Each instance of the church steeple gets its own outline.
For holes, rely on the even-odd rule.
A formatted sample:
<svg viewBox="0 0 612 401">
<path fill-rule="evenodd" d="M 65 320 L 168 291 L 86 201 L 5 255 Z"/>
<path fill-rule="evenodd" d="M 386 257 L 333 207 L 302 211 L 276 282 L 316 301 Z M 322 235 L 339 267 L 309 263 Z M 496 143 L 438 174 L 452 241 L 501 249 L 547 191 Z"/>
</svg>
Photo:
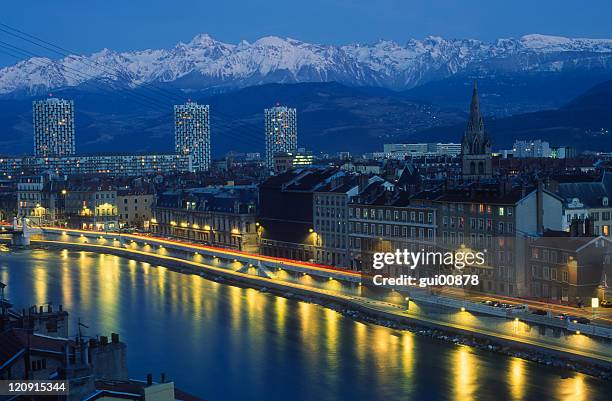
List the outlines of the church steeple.
<svg viewBox="0 0 612 401">
<path fill-rule="evenodd" d="M 491 167 L 491 142 L 487 132 L 485 131 L 484 124 L 481 114 L 479 100 L 477 84 L 475 80 L 474 82 L 467 126 L 463 136 L 462 143 L 463 175 L 464 179 L 473 179 L 490 178 L 492 174 Z"/>
<path fill-rule="evenodd" d="M 472 97 L 470 107 L 470 114 L 468 122 L 467 131 L 479 131 L 484 130 L 484 126 L 482 118 L 480 113 L 480 109 L 478 91 L 477 84 L 474 80 Z"/>
</svg>

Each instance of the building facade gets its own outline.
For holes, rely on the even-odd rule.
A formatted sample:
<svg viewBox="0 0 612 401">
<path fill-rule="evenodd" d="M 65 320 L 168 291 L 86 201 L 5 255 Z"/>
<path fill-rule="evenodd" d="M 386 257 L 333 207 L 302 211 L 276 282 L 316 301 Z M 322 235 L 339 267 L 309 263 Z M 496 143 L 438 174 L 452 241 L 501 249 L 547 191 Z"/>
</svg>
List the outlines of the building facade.
<svg viewBox="0 0 612 401">
<path fill-rule="evenodd" d="M 47 214 L 45 209 L 43 206 L 43 198 L 42 193 L 44 185 L 44 178 L 41 176 L 27 176 L 23 177 L 20 177 L 17 183 L 17 198 L 18 202 L 17 213 L 17 217 L 24 217 L 28 218 L 36 224 L 41 225 L 47 218 Z"/>
<path fill-rule="evenodd" d="M 167 192 L 160 195 L 153 209 L 153 216 L 150 229 L 155 234 L 180 238 L 209 245 L 255 253 L 259 252 L 257 221 L 257 189 L 253 186 L 228 186 L 220 187 L 193 188 L 188 190 Z"/>
<path fill-rule="evenodd" d="M 155 203 L 156 196 L 153 194 L 140 191 L 124 190 L 117 193 L 117 205 L 119 217 L 119 225 L 122 227 L 132 227 L 147 230 L 150 228 L 150 221 L 152 217 L 152 209 Z"/>
<path fill-rule="evenodd" d="M 529 283 L 531 296 L 544 301 L 560 301 L 568 303 L 588 305 L 591 298 L 598 297 L 600 288 L 605 286 L 605 268 L 610 269 L 610 257 L 612 253 L 612 244 L 609 238 L 598 236 L 573 236 L 569 233 L 552 231 L 539 238 L 533 238 L 529 243 L 528 262 L 530 279 Z"/>
<path fill-rule="evenodd" d="M 359 176 L 344 174 L 337 177 L 322 187 L 316 190 L 313 195 L 313 220 L 315 248 L 315 261 L 322 264 L 347 268 L 351 267 L 349 236 L 349 219 L 348 208 L 350 199 L 358 194 L 359 188 Z M 384 181 L 377 176 L 372 179 Z"/>
<path fill-rule="evenodd" d="M 193 101 L 188 103 L 174 106 L 175 136 L 175 148 L 177 154 L 186 155 L 191 155 L 193 166 L 196 171 L 209 171 L 211 163 L 211 150 L 209 105 L 199 105 Z"/>
<path fill-rule="evenodd" d="M 592 231 L 594 235 L 600 235 L 605 237 L 612 238 L 612 172 L 604 172 L 600 178 L 594 181 L 572 182 L 563 182 L 558 184 L 557 189 L 557 193 L 564 199 L 563 220 L 563 230 L 569 231 L 574 220 L 584 220 L 589 219 L 589 222 L 592 226 Z"/>
<path fill-rule="evenodd" d="M 513 146 L 512 153 L 513 157 L 524 158 L 546 158 L 551 157 L 551 150 L 549 142 L 544 141 L 537 139 L 539 140 L 519 140 L 515 141 Z"/>
<path fill-rule="evenodd" d="M 266 149 L 265 160 L 266 167 L 271 171 L 274 169 L 274 156 L 278 153 L 295 153 L 297 150 L 297 112 L 295 108 L 289 108 L 285 106 L 277 106 L 264 110 L 265 140 Z"/>
<path fill-rule="evenodd" d="M 349 246 L 351 250 L 351 268 L 366 273 L 373 273 L 373 254 L 379 252 L 394 252 L 406 249 L 412 252 L 430 248 L 435 245 L 437 228 L 436 209 L 428 205 L 417 204 L 412 206 L 410 199 L 410 195 L 407 191 L 399 190 L 391 183 L 381 180 L 376 180 L 368 183 L 360 190 L 358 195 L 351 198 L 348 210 Z M 398 276 L 398 266 L 389 266 L 389 271 Z"/>
<path fill-rule="evenodd" d="M 38 157 L 54 157 L 71 156 L 75 154 L 75 137 L 74 114 L 74 105 L 73 101 L 54 98 L 43 100 L 33 102 L 34 153 Z"/>
<path fill-rule="evenodd" d="M 65 198 L 65 209 L 64 213 L 67 226 L 71 228 L 105 231 L 114 231 L 119 229 L 119 218 L 117 204 L 117 191 L 112 185 L 84 185 L 71 185 L 62 191 Z"/>
<path fill-rule="evenodd" d="M 84 156 L 44 157 L 0 158 L 0 174 L 6 177 L 15 177 L 25 171 L 35 174 L 40 174 L 47 172 L 63 175 L 84 174 L 102 174 L 112 176 L 139 176 L 151 174 L 174 172 L 188 172 L 193 171 L 191 155 L 165 154 L 148 154 L 144 155 L 106 155 Z"/>
<path fill-rule="evenodd" d="M 383 149 L 386 157 L 392 158 L 403 159 L 407 157 L 434 156 L 456 156 L 461 154 L 462 145 L 458 143 L 411 143 L 407 144 L 384 144 Z"/>
<path fill-rule="evenodd" d="M 473 266 L 463 270 L 469 274 L 477 274 L 480 278 L 478 290 L 485 292 L 513 296 L 530 296 L 529 277 L 525 262 L 527 239 L 541 236 L 546 229 L 559 230 L 561 226 L 562 200 L 557 196 L 543 189 L 542 185 L 529 188 L 490 186 L 482 186 L 424 191 L 412 198 L 412 204 L 427 206 L 436 209 L 438 236 L 435 243 L 439 250 L 457 250 L 464 247 L 485 254 L 485 263 L 480 266 Z"/>
</svg>

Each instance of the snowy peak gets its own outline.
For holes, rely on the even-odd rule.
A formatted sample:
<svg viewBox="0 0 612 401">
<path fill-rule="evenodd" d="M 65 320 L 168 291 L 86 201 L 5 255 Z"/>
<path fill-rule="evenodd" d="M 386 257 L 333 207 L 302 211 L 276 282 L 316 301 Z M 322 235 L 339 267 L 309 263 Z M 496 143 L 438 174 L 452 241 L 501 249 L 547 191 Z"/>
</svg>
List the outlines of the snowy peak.
<svg viewBox="0 0 612 401">
<path fill-rule="evenodd" d="M 144 84 L 172 83 L 182 89 L 203 89 L 213 87 L 236 87 L 275 82 L 315 82 L 336 81 L 351 85 L 379 86 L 399 90 L 405 89 L 463 72 L 494 73 L 502 67 L 505 72 L 544 71 L 560 71 L 566 69 L 589 69 L 598 68 L 612 71 L 612 39 L 577 39 L 537 34 L 526 35 L 518 39 L 499 39 L 492 43 L 469 39 L 448 39 L 432 36 L 420 40 L 411 39 L 402 44 L 387 40 L 380 40 L 372 44 L 353 44 L 342 46 L 306 43 L 296 39 L 271 36 L 261 38 L 252 43 L 243 40 L 237 44 L 229 44 L 216 40 L 208 34 L 198 34 L 187 43 L 181 42 L 171 49 L 153 49 L 120 53 L 106 48 L 88 56 L 70 55 L 58 60 L 37 57 L 0 69 L 0 94 L 19 92 L 38 94 L 55 88 L 80 85 L 91 80 L 108 79 L 134 87 Z"/>
</svg>

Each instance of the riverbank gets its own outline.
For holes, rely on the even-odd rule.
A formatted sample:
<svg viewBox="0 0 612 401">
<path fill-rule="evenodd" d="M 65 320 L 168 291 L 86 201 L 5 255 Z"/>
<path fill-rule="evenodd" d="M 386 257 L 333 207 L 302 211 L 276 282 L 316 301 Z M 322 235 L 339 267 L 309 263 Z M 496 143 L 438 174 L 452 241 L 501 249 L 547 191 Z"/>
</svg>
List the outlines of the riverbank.
<svg viewBox="0 0 612 401">
<path fill-rule="evenodd" d="M 107 253 L 147 262 L 156 265 L 162 265 L 184 273 L 195 274 L 210 280 L 227 284 L 251 288 L 288 298 L 293 298 L 331 308 L 353 319 L 401 330 L 408 330 L 417 334 L 432 337 L 438 340 L 458 344 L 463 344 L 487 351 L 518 357 L 545 365 L 567 370 L 573 370 L 606 379 L 611 379 L 610 363 L 604 360 L 595 360 L 586 353 L 581 355 L 550 347 L 544 348 L 538 345 L 521 343 L 511 338 L 502 338 L 482 332 L 476 333 L 450 325 L 424 319 L 417 319 L 411 316 L 394 313 L 378 309 L 375 304 L 368 304 L 356 297 L 347 296 L 291 283 L 279 283 L 265 278 L 211 266 L 206 266 L 190 261 L 128 249 L 90 244 L 68 243 L 54 241 L 36 240 L 36 244 L 47 247 L 76 249 Z"/>
</svg>

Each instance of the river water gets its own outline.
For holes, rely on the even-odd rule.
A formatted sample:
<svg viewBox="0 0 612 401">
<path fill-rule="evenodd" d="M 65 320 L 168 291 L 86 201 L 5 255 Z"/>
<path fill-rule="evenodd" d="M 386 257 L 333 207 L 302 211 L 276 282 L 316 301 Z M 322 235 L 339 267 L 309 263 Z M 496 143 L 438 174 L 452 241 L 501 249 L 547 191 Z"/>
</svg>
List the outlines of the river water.
<svg viewBox="0 0 612 401">
<path fill-rule="evenodd" d="M 441 342 L 418 335 L 354 321 L 328 309 L 315 305 L 209 281 L 198 276 L 178 273 L 165 268 L 115 256 L 78 251 L 31 249 L 0 253 L 0 281 L 8 284 L 5 294 L 18 310 L 31 304 L 60 303 L 71 313 L 70 334 L 75 334 L 77 317 L 89 326 L 85 334 L 96 336 L 118 332 L 128 346 L 128 364 L 130 377 L 144 379 L 148 372 L 157 377 L 163 372 L 175 381 L 177 386 L 209 401 L 234 400 L 355 400 L 359 401 L 394 400 L 551 400 L 586 401 L 605 399 L 612 389 L 611 383 L 577 373 L 554 370 L 516 358 L 508 357 Z"/>
</svg>

